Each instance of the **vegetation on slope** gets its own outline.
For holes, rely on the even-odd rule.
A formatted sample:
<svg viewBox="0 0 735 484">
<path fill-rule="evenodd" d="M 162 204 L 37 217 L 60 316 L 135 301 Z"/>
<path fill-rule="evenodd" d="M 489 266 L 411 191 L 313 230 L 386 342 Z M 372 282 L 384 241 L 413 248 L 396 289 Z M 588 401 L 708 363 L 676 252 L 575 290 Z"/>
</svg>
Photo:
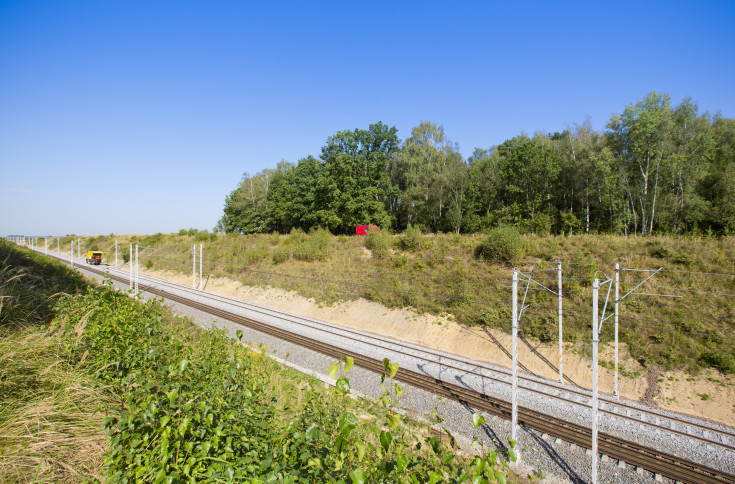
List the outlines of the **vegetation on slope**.
<svg viewBox="0 0 735 484">
<path fill-rule="evenodd" d="M 448 314 L 462 324 L 481 325 L 510 331 L 510 282 L 513 267 L 526 271 L 554 269 L 562 261 L 564 305 L 564 340 L 588 352 L 591 335 L 591 282 L 594 277 L 604 280 L 614 275 L 615 262 L 628 269 L 663 269 L 648 282 L 620 304 L 620 337 L 635 358 L 645 365 L 657 364 L 667 368 L 684 368 L 694 372 L 703 367 L 714 367 L 726 373 L 735 373 L 734 321 L 735 307 L 735 277 L 726 274 L 735 273 L 735 240 L 731 237 L 685 237 L 655 236 L 640 238 L 604 235 L 561 237 L 518 236 L 512 229 L 499 229 L 485 236 L 448 234 L 426 235 L 413 228 L 400 235 L 376 232 L 367 237 L 333 236 L 323 229 L 307 234 L 297 229 L 288 235 L 221 235 L 182 230 L 179 234 L 129 237 L 116 237 L 120 244 L 136 243 L 161 249 L 141 259 L 141 267 L 192 273 L 191 245 L 204 244 L 204 284 L 208 275 L 231 278 L 250 285 L 278 287 L 299 292 L 324 304 L 361 297 L 393 307 L 407 307 L 436 314 Z M 521 333 L 547 343 L 558 339 L 556 297 L 534 286 L 525 298 L 529 308 L 522 318 Z M 97 246 L 106 252 L 106 262 L 114 264 L 114 235 L 86 238 L 86 247 Z M 651 272 L 621 271 L 621 297 Z M 555 291 L 557 274 L 553 272 L 535 273 L 536 280 Z M 612 319 L 603 324 L 602 342 L 614 340 Z M 612 302 L 608 303 L 606 316 L 612 312 Z"/>
</svg>

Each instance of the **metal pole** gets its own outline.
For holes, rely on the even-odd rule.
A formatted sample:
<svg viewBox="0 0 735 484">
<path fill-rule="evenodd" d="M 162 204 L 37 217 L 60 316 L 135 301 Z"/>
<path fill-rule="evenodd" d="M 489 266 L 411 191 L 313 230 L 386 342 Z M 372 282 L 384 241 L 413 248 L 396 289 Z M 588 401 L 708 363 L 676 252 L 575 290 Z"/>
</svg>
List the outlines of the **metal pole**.
<svg viewBox="0 0 735 484">
<path fill-rule="evenodd" d="M 116 239 L 115 244 L 115 266 L 117 269 L 118 265 L 118 243 Z"/>
<path fill-rule="evenodd" d="M 203 258 L 203 244 L 200 243 L 200 247 L 199 268 L 199 282 L 198 287 L 201 288 L 202 282 L 202 272 L 203 262 L 202 264 Z"/>
<path fill-rule="evenodd" d="M 192 248 L 193 260 L 193 278 L 192 287 L 195 288 L 196 286 L 196 244 L 193 244 Z"/>
<path fill-rule="evenodd" d="M 45 254 L 47 257 L 48 253 L 48 239 L 46 238 L 44 238 L 45 244 Z"/>
<path fill-rule="evenodd" d="M 130 290 L 134 289 L 133 288 L 133 244 L 130 244 L 130 250 L 129 265 L 130 285 Z"/>
<path fill-rule="evenodd" d="M 563 314 L 562 307 L 562 264 L 560 261 L 557 266 L 558 274 L 558 343 L 559 351 L 558 349 L 559 365 L 559 382 L 563 384 L 563 356 L 562 323 Z"/>
<path fill-rule="evenodd" d="M 620 270 L 619 263 L 616 263 L 615 270 L 615 293 L 614 316 L 614 336 L 615 340 L 614 371 L 614 396 L 619 399 L 618 384 L 618 334 L 619 312 L 619 278 Z"/>
<path fill-rule="evenodd" d="M 138 244 L 136 244 L 135 249 L 135 295 L 139 294 L 139 285 L 138 281 L 139 273 L 139 251 L 138 253 L 139 248 Z"/>
<path fill-rule="evenodd" d="M 518 272 L 514 270 L 512 282 L 512 393 L 511 397 L 512 401 L 512 413 L 511 440 L 517 441 L 517 415 L 518 413 L 517 402 L 518 357 L 517 350 L 518 313 Z"/>
<path fill-rule="evenodd" d="M 592 421 L 592 484 L 597 484 L 597 460 L 598 438 L 597 418 L 598 408 L 598 352 L 599 334 L 598 315 L 599 279 L 593 279 L 592 318 L 592 344 L 593 358 L 592 367 L 593 371 L 592 388 L 592 405 L 591 409 Z"/>
<path fill-rule="evenodd" d="M 60 238 L 61 237 L 57 238 L 57 253 L 61 254 L 60 253 Z"/>
<path fill-rule="evenodd" d="M 72 239 L 71 244 L 70 257 L 70 261 L 71 267 L 73 270 L 74 265 L 73 260 L 73 254 L 74 242 Z"/>
</svg>

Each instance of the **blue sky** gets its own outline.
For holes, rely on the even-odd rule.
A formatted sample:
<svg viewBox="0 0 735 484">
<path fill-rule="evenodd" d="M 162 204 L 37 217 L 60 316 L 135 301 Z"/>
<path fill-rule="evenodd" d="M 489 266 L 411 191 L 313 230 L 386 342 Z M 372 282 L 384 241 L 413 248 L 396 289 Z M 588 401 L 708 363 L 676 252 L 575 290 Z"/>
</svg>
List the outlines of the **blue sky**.
<svg viewBox="0 0 735 484">
<path fill-rule="evenodd" d="M 308 155 L 318 155 L 327 138 L 340 130 L 366 128 L 377 120 L 396 127 L 402 140 L 423 120 L 440 124 L 466 157 L 477 147 L 488 148 L 520 133 L 561 131 L 590 117 L 593 128 L 603 130 L 610 116 L 654 90 L 670 93 L 674 105 L 689 96 L 704 110 L 735 118 L 735 2 L 431 2 L 394 2 L 99 1 L 0 1 L 0 234 L 87 234 L 171 232 L 190 227 L 212 229 L 221 214 L 225 196 L 236 187 L 243 173 L 272 168 L 282 159 L 294 162 Z"/>
</svg>

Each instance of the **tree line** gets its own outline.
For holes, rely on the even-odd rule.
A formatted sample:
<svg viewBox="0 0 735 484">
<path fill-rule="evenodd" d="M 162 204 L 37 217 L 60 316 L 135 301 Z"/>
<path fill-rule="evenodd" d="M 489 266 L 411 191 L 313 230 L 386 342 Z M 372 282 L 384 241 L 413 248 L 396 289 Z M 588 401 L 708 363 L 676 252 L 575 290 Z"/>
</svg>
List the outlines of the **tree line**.
<svg viewBox="0 0 735 484">
<path fill-rule="evenodd" d="M 632 235 L 702 233 L 730 234 L 735 228 L 735 120 L 699 112 L 698 105 L 689 98 L 672 108 L 670 95 L 654 92 L 626 107 L 622 114 L 612 116 L 603 133 L 592 130 L 588 120 L 572 129 L 530 137 L 522 134 L 488 149 L 477 148 L 466 160 L 447 138 L 442 127 L 425 121 L 412 129 L 411 136 L 401 142 L 396 129 L 379 122 L 364 129 L 340 131 L 328 138 L 319 158 L 308 156 L 294 164 L 283 160 L 273 169 L 265 169 L 254 175 L 245 173 L 238 187 L 226 197 L 224 211 L 215 231 L 246 234 L 323 227 L 334 233 L 352 233 L 355 225 L 372 224 L 399 232 L 412 225 L 428 232 L 470 233 L 505 224 L 536 234 L 605 233 Z"/>
</svg>

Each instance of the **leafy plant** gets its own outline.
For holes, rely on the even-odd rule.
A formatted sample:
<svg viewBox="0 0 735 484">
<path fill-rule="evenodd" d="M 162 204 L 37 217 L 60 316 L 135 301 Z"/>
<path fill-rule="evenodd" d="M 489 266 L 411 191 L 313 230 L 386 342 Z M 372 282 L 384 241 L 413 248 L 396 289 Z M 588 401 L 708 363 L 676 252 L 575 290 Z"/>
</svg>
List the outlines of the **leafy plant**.
<svg viewBox="0 0 735 484">
<path fill-rule="evenodd" d="M 500 226 L 489 231 L 483 241 L 479 244 L 475 250 L 475 256 L 479 259 L 491 261 L 498 261 L 507 262 L 520 260 L 524 254 L 524 248 L 522 239 L 520 233 L 516 228 L 509 226 Z"/>
</svg>

